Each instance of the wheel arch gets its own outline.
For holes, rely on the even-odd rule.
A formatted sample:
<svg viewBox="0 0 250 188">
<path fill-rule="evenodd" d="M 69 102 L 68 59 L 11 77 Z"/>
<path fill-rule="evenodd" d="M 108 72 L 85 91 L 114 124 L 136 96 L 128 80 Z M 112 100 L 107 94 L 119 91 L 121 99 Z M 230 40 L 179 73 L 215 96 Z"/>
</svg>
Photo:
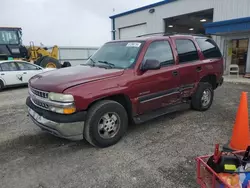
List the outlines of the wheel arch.
<svg viewBox="0 0 250 188">
<path fill-rule="evenodd" d="M 4 79 L 0 78 L 0 82 L 2 82 L 5 87 L 6 83 Z"/>
<path fill-rule="evenodd" d="M 87 109 L 91 108 L 93 105 L 100 101 L 105 100 L 112 100 L 117 102 L 122 105 L 125 109 L 127 113 L 129 118 L 132 118 L 133 114 L 133 111 L 132 102 L 129 97 L 125 94 L 114 94 L 116 95 L 105 96 L 107 97 L 100 98 L 94 101 L 90 104 L 89 104 Z"/>
<path fill-rule="evenodd" d="M 211 74 L 207 75 L 201 78 L 200 82 L 207 82 L 211 84 L 213 89 L 215 90 L 218 86 L 217 81 L 217 76 L 214 74 Z"/>
</svg>

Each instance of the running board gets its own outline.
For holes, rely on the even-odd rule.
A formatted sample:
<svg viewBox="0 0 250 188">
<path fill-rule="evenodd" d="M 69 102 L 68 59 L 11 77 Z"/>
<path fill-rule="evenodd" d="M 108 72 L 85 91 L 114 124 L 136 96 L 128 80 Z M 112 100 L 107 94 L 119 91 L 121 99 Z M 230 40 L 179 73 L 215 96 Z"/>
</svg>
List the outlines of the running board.
<svg viewBox="0 0 250 188">
<path fill-rule="evenodd" d="M 171 106 L 170 106 L 153 111 L 142 115 L 140 115 L 133 117 L 134 122 L 137 124 L 139 124 L 156 118 L 164 115 L 178 111 L 187 110 L 185 109 L 190 109 L 190 103 L 182 103 L 180 104 L 175 105 Z"/>
</svg>

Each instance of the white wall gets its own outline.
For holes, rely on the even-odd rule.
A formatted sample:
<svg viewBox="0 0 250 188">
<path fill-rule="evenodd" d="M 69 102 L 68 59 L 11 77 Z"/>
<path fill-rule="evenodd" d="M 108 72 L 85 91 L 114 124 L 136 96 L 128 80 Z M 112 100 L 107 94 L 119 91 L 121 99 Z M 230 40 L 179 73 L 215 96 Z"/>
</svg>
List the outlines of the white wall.
<svg viewBox="0 0 250 188">
<path fill-rule="evenodd" d="M 245 17 L 249 17 L 250 15 L 250 0 L 212 0 L 214 5 L 214 21 L 218 21 L 227 20 Z"/>
<path fill-rule="evenodd" d="M 166 18 L 189 13 L 214 8 L 214 21 L 219 21 L 243 17 L 250 17 L 250 0 L 178 0 L 161 6 L 155 7 L 155 13 L 151 14 L 146 10 L 116 18 L 115 20 L 116 38 L 117 40 L 119 37 L 119 28 L 121 28 L 143 23 L 147 23 L 146 29 L 147 33 L 164 32 L 164 23 L 163 19 Z"/>
</svg>

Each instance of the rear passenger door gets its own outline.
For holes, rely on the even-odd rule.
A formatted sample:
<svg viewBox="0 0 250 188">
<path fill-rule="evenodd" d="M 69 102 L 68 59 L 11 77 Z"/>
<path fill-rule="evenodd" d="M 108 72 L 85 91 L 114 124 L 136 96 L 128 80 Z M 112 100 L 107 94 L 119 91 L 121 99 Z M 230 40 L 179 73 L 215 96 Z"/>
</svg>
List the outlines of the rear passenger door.
<svg viewBox="0 0 250 188">
<path fill-rule="evenodd" d="M 189 97 L 192 91 L 195 87 L 195 85 L 198 81 L 199 77 L 198 78 L 199 73 L 202 69 L 202 62 L 200 59 L 198 51 L 196 46 L 192 39 L 182 38 L 176 38 L 175 41 L 177 51 L 178 55 L 178 71 L 180 79 L 180 86 L 181 96 L 184 97 Z"/>
<path fill-rule="evenodd" d="M 6 86 L 14 85 L 18 84 L 22 84 L 23 83 L 21 79 L 21 75 L 19 75 L 18 69 L 15 63 L 16 62 L 5 62 L 0 64 L 1 70 L 0 75 L 1 73 L 1 79 L 3 79 Z"/>
<path fill-rule="evenodd" d="M 212 39 L 208 38 L 196 38 L 196 40 L 200 49 L 201 49 L 203 56 L 203 61 L 202 59 L 203 65 L 203 66 L 205 70 L 200 72 L 199 76 L 202 77 L 211 73 L 213 74 L 217 74 L 217 76 L 222 76 L 224 67 L 223 61 L 223 57 L 218 47 L 214 41 Z"/>
</svg>

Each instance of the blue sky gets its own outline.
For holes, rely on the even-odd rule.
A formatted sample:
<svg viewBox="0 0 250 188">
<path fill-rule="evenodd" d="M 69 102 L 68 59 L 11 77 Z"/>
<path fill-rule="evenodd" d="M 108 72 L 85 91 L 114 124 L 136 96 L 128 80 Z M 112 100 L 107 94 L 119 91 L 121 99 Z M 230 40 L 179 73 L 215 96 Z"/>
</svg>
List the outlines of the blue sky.
<svg viewBox="0 0 250 188">
<path fill-rule="evenodd" d="M 48 46 L 56 44 L 63 46 L 99 46 L 111 39 L 111 22 L 109 18 L 110 15 L 115 14 L 152 3 L 158 2 L 160 0 L 128 0 L 124 1 L 118 0 L 1 0 L 1 9 L 0 26 L 17 26 L 23 28 L 23 40 L 25 44 L 29 44 L 30 41 L 34 41 L 37 46 L 41 43 Z M 116 12 L 112 12 L 114 8 Z"/>
</svg>

